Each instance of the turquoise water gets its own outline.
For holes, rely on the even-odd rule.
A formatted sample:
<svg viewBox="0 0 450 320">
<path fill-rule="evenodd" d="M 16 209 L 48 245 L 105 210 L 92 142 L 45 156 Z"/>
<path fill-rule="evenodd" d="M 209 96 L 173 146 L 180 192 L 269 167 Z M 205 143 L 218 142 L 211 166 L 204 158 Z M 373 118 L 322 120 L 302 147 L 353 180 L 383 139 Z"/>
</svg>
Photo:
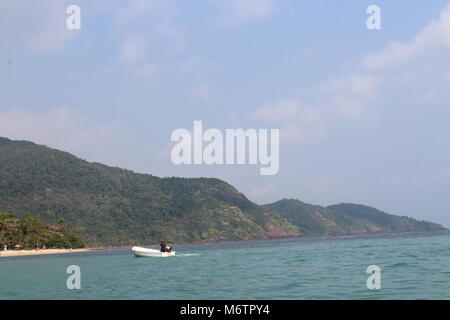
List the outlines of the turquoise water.
<svg viewBox="0 0 450 320">
<path fill-rule="evenodd" d="M 366 238 L 300 239 L 236 242 L 182 246 L 176 246 L 178 256 L 171 258 L 135 258 L 130 250 L 120 249 L 63 255 L 7 258 L 0 258 L 0 299 L 7 299 L 450 299 L 450 234 L 432 235 L 417 235 L 382 236 Z M 70 265 L 78 265 L 81 270 L 81 290 L 69 290 L 66 286 L 66 268 Z M 369 265 L 378 265 L 381 269 L 381 290 L 368 290 L 366 286 L 367 275 L 366 270 Z"/>
</svg>

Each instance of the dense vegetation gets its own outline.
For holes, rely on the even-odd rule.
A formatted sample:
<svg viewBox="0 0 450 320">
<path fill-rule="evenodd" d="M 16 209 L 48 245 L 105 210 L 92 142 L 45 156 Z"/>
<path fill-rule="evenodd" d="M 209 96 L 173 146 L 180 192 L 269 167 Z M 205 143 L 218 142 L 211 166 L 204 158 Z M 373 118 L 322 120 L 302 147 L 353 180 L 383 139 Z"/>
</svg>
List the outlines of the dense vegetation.
<svg viewBox="0 0 450 320">
<path fill-rule="evenodd" d="M 6 246 L 10 248 L 17 246 L 21 249 L 52 248 L 80 248 L 85 246 L 78 232 L 67 228 L 65 224 L 61 221 L 55 225 L 47 225 L 38 217 L 29 213 L 23 214 L 20 218 L 10 214 L 4 213 L 0 213 L 0 248 Z"/>
<path fill-rule="evenodd" d="M 253 203 L 226 182 L 216 179 L 199 178 L 195 179 L 173 178 L 159 178 L 151 175 L 139 174 L 130 171 L 81 160 L 70 154 L 24 141 L 13 141 L 0 137 L 0 210 L 18 215 L 24 212 L 32 212 L 51 224 L 63 221 L 70 227 L 81 229 L 88 245 L 115 245 L 140 243 L 144 244 L 162 240 L 182 242 L 283 237 L 299 235 L 297 228 L 279 215 Z"/>
<path fill-rule="evenodd" d="M 325 207 L 318 206 L 304 203 L 298 200 L 290 199 L 284 199 L 271 204 L 265 205 L 268 209 L 278 213 L 287 219 L 299 228 L 300 232 L 307 236 L 330 236 L 372 233 L 423 231 L 443 230 L 443 227 L 437 224 L 389 214 L 367 206 L 351 204 L 342 204 Z"/>
<path fill-rule="evenodd" d="M 382 232 L 396 232 L 419 231 L 428 231 L 441 230 L 445 228 L 437 224 L 425 221 L 419 221 L 409 217 L 393 215 L 368 206 L 356 204 L 349 204 L 344 203 L 330 206 L 327 208 L 337 212 L 343 213 L 356 219 L 367 221 L 383 229 Z"/>
<path fill-rule="evenodd" d="M 229 184 L 218 179 L 202 178 L 189 179 L 183 178 L 160 178 L 152 175 L 135 173 L 131 171 L 82 160 L 70 154 L 26 141 L 14 141 L 0 137 L 0 210 L 14 215 L 3 215 L 5 221 L 9 221 L 7 230 L 17 230 L 22 222 L 17 218 L 29 211 L 42 219 L 32 241 L 23 234 L 6 241 L 15 242 L 19 241 L 28 247 L 49 241 L 47 246 L 66 246 L 77 247 L 76 233 L 54 229 L 65 224 L 81 233 L 87 245 L 123 245 L 152 243 L 162 240 L 180 242 L 260 239 L 295 236 L 316 236 L 416 230 L 435 230 L 443 227 L 425 222 L 419 222 L 410 218 L 393 216 L 368 207 L 343 204 L 326 208 L 307 204 L 296 200 L 283 200 L 264 206 L 254 204 Z M 13 237 L 15 232 L 8 231 L 8 237 Z M 58 241 L 54 230 L 61 237 Z"/>
</svg>

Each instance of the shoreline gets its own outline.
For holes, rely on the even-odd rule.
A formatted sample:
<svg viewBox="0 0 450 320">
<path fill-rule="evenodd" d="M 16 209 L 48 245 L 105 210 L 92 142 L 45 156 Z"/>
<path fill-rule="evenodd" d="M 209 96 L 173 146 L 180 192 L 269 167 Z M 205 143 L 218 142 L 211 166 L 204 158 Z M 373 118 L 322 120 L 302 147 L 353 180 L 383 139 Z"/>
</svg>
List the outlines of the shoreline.
<svg viewBox="0 0 450 320">
<path fill-rule="evenodd" d="M 188 245 L 211 244 L 237 242 L 246 242 L 266 240 L 284 240 L 291 239 L 314 240 L 328 240 L 354 238 L 369 238 L 381 236 L 398 236 L 407 235 L 411 236 L 416 235 L 421 235 L 425 233 L 428 235 L 435 235 L 450 234 L 450 229 L 443 229 L 445 230 L 421 231 L 391 232 L 379 233 L 367 233 L 326 236 L 292 237 L 283 237 L 261 238 L 233 240 L 226 240 L 222 239 L 212 240 L 203 240 L 191 242 L 182 242 L 177 245 Z M 134 245 L 125 245 L 113 246 L 109 246 L 74 249 L 42 249 L 38 250 L 34 249 L 30 250 L 16 250 L 0 251 L 0 258 L 27 256 L 52 255 L 53 254 L 66 254 L 84 252 L 130 248 Z M 150 247 L 158 247 L 159 243 L 146 243 L 141 246 Z"/>
<path fill-rule="evenodd" d="M 34 249 L 30 250 L 14 250 L 0 251 L 0 258 L 16 257 L 25 256 L 49 255 L 56 254 L 66 254 L 82 252 L 88 252 L 96 250 L 103 250 L 103 248 L 82 248 L 78 249 L 42 249 L 38 250 Z"/>
</svg>

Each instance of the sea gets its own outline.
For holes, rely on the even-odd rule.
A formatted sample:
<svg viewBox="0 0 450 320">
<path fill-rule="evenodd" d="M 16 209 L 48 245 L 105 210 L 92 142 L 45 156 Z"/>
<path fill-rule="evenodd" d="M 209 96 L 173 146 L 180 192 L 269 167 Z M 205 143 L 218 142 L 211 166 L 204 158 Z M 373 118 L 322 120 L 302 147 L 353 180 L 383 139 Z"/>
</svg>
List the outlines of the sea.
<svg viewBox="0 0 450 320">
<path fill-rule="evenodd" d="M 374 299 L 450 299 L 450 233 L 409 233 L 358 237 L 322 238 L 244 241 L 188 245 L 175 245 L 176 256 L 167 258 L 137 258 L 132 253 L 131 248 L 104 250 L 58 255 L 0 258 L 0 299 L 86 299 L 149 299 L 153 300 L 204 299 L 353 299 L 361 300 Z"/>
</svg>

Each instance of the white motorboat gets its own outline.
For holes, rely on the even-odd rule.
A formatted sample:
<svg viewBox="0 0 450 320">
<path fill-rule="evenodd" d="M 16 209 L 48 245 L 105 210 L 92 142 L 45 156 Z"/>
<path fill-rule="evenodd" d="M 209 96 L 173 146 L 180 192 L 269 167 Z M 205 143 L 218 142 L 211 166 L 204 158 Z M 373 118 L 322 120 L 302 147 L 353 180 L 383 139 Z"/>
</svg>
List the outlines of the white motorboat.
<svg viewBox="0 0 450 320">
<path fill-rule="evenodd" d="M 148 248 L 140 247 L 136 246 L 132 248 L 132 250 L 137 257 L 166 257 L 175 256 L 175 251 L 165 252 L 161 252 L 160 250 Z"/>
</svg>

